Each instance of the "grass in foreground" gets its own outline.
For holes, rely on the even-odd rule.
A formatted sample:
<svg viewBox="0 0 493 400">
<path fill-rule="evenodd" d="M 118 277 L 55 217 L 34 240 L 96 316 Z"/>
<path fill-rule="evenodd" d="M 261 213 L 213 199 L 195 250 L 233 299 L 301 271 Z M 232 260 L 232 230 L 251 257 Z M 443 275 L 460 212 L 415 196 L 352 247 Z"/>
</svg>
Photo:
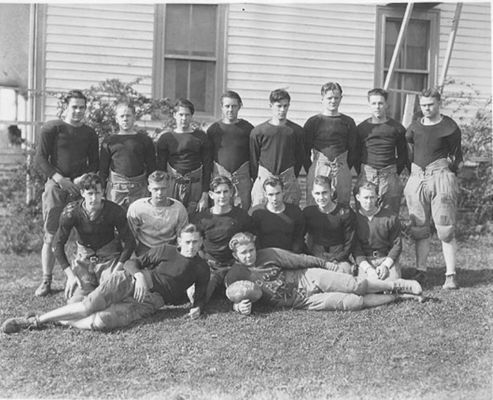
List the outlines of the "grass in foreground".
<svg viewBox="0 0 493 400">
<path fill-rule="evenodd" d="M 435 241 L 430 260 L 430 283 L 424 288 L 429 301 L 423 304 L 405 302 L 353 313 L 274 310 L 266 306 L 257 306 L 253 316 L 245 317 L 232 313 L 230 304 L 219 296 L 213 299 L 206 317 L 197 321 L 187 320 L 187 306 L 164 309 L 152 318 L 125 329 L 109 333 L 85 332 L 60 327 L 10 335 L 0 334 L 0 397 L 67 398 L 223 399 L 491 399 L 491 334 L 493 282 L 492 257 L 489 250 L 492 235 L 462 243 L 459 255 L 459 279 L 463 288 L 453 292 L 440 291 L 444 271 L 439 243 Z M 33 296 L 39 277 L 38 255 L 22 257 L 3 255 L 0 270 L 0 321 L 31 311 L 45 311 L 64 304 L 62 288 L 63 274 L 57 269 L 55 288 L 61 292 L 42 300 Z M 407 242 L 401 262 L 405 266 L 412 266 L 410 246 Z"/>
</svg>

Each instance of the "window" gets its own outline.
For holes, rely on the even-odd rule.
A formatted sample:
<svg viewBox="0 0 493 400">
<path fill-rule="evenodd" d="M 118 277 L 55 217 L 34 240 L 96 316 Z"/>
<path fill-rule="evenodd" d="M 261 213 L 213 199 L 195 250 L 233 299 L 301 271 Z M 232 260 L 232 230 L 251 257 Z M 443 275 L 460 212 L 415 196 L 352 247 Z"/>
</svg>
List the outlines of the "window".
<svg viewBox="0 0 493 400">
<path fill-rule="evenodd" d="M 405 35 L 393 75 L 389 85 L 389 103 L 390 107 L 389 114 L 397 120 L 401 120 L 405 104 L 406 94 L 420 92 L 423 88 L 435 85 L 438 54 L 438 38 L 439 12 L 435 10 L 424 11 L 415 6 Z M 386 78 L 404 15 L 404 7 L 377 7 L 377 42 L 375 80 L 376 86 L 383 87 Z"/>
<path fill-rule="evenodd" d="M 223 77 L 224 27 L 223 6 L 212 4 L 169 4 L 165 6 L 158 6 L 158 18 L 157 22 L 158 35 L 156 53 L 156 60 L 154 68 L 160 70 L 155 72 L 155 95 L 175 99 L 182 97 L 190 99 L 193 103 L 198 114 L 213 116 L 217 110 L 217 103 L 218 95 L 223 91 Z"/>
</svg>

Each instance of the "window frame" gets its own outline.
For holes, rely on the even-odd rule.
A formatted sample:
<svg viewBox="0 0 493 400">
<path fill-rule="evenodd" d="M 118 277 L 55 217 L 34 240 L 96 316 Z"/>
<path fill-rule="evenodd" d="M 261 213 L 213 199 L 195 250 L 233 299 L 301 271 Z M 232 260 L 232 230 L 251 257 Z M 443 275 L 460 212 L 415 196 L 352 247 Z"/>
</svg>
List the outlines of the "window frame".
<svg viewBox="0 0 493 400">
<path fill-rule="evenodd" d="M 216 45 L 214 95 L 212 113 L 196 111 L 194 117 L 206 120 L 215 120 L 220 113 L 219 99 L 224 90 L 226 81 L 225 76 L 226 48 L 226 17 L 227 5 L 223 4 L 209 4 L 217 6 L 216 31 Z M 166 4 L 157 4 L 155 8 L 154 35 L 154 43 L 152 87 L 152 94 L 153 98 L 161 98 L 166 97 L 164 90 L 164 86 L 166 70 L 165 59 L 165 36 Z M 197 61 L 212 61 L 211 57 L 191 56 L 177 56 L 177 59 Z"/>
<path fill-rule="evenodd" d="M 405 9 L 401 6 L 377 6 L 376 40 L 375 63 L 374 79 L 375 87 L 383 87 L 385 81 L 384 79 L 385 73 L 384 69 L 385 61 L 385 29 L 387 19 L 403 19 Z M 438 75 L 439 57 L 439 45 L 440 11 L 437 9 L 428 10 L 424 11 L 419 9 L 419 5 L 415 5 L 410 20 L 424 20 L 430 22 L 430 44 L 428 52 L 428 86 L 431 87 L 436 85 Z M 421 74 L 421 70 L 401 69 L 397 69 L 393 72 L 412 73 L 417 71 Z M 389 88 L 388 90 L 398 93 L 418 93 L 413 91 Z"/>
</svg>

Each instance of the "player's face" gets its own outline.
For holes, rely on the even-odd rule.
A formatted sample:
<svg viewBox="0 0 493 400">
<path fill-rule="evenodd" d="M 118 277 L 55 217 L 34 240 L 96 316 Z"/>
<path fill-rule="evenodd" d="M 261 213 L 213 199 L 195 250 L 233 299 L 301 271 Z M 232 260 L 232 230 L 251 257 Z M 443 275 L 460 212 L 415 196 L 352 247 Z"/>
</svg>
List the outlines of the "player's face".
<svg viewBox="0 0 493 400">
<path fill-rule="evenodd" d="M 168 188 L 167 182 L 163 181 L 159 182 L 150 182 L 148 185 L 148 189 L 151 195 L 151 203 L 156 206 L 163 206 L 167 204 L 167 186 Z"/>
<path fill-rule="evenodd" d="M 238 113 L 241 107 L 237 99 L 229 98 L 226 97 L 222 99 L 222 103 L 221 107 L 223 119 L 224 119 L 230 122 L 234 122 L 236 121 L 238 117 Z"/>
<path fill-rule="evenodd" d="M 233 194 L 233 192 L 227 184 L 219 184 L 214 190 L 209 192 L 209 194 L 214 203 L 214 205 L 222 206 L 226 206 L 231 205 L 231 201 Z"/>
<path fill-rule="evenodd" d="M 177 238 L 177 243 L 180 250 L 180 254 L 187 258 L 191 258 L 196 256 L 202 245 L 202 238 L 199 232 L 190 233 L 184 232 Z"/>
<path fill-rule="evenodd" d="M 335 91 L 329 91 L 324 94 L 322 98 L 322 104 L 324 109 L 331 112 L 337 112 L 341 101 L 342 97 L 341 93 L 337 90 Z"/>
<path fill-rule="evenodd" d="M 283 203 L 283 191 L 280 185 L 274 186 L 267 185 L 264 190 L 268 205 L 269 205 L 274 209 L 278 209 L 282 207 Z"/>
<path fill-rule="evenodd" d="M 384 119 L 386 116 L 386 111 L 387 105 L 386 101 L 384 97 L 380 95 L 371 95 L 369 98 L 369 104 L 372 115 L 377 119 Z"/>
<path fill-rule="evenodd" d="M 70 98 L 70 99 L 65 112 L 65 121 L 70 124 L 77 125 L 81 124 L 84 118 L 86 109 L 86 103 L 84 99 L 74 98 Z"/>
<path fill-rule="evenodd" d="M 133 112 L 130 108 L 122 106 L 122 107 L 117 108 L 115 117 L 116 121 L 122 131 L 129 131 L 133 128 L 135 121 L 135 116 Z"/>
<path fill-rule="evenodd" d="M 285 99 L 283 99 L 270 104 L 271 109 L 272 113 L 272 116 L 280 121 L 286 120 L 290 104 L 289 100 Z"/>
<path fill-rule="evenodd" d="M 331 192 L 330 188 L 326 185 L 324 185 L 314 184 L 312 191 L 312 195 L 316 203 L 320 208 L 324 208 L 328 205 L 330 200 Z"/>
<path fill-rule="evenodd" d="M 234 253 L 235 258 L 242 264 L 246 265 L 246 266 L 250 267 L 255 265 L 256 257 L 256 249 L 254 243 L 250 243 L 246 244 L 241 244 L 236 247 L 236 251 Z"/>
<path fill-rule="evenodd" d="M 377 198 L 377 196 L 374 190 L 369 189 L 361 188 L 356 196 L 356 198 L 359 202 L 361 207 L 364 211 L 369 211 L 373 210 L 376 206 Z"/>
<path fill-rule="evenodd" d="M 185 130 L 189 129 L 191 122 L 192 118 L 192 114 L 188 108 L 186 107 L 178 107 L 178 108 L 174 113 L 174 118 L 176 122 L 177 128 L 179 130 Z"/>
<path fill-rule="evenodd" d="M 102 204 L 104 194 L 101 185 L 97 184 L 95 188 L 85 189 L 81 190 L 81 195 L 84 200 L 84 203 L 87 210 L 96 210 L 100 208 Z"/>
<path fill-rule="evenodd" d="M 440 104 L 439 102 L 436 98 L 432 97 L 421 97 L 420 100 L 420 107 L 424 117 L 429 118 L 427 119 L 432 119 L 436 117 L 440 114 Z"/>
</svg>

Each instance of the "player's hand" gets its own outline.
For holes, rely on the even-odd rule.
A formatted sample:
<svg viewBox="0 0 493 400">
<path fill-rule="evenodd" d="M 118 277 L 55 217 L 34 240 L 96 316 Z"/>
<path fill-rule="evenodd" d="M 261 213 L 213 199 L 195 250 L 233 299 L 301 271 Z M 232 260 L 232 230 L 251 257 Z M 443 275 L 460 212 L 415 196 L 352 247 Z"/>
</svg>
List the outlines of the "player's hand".
<svg viewBox="0 0 493 400">
<path fill-rule="evenodd" d="M 73 196 L 78 196 L 80 192 L 79 188 L 69 179 L 69 178 L 64 177 L 60 178 L 56 181 L 59 186 L 65 191 L 69 193 Z"/>
<path fill-rule="evenodd" d="M 205 192 L 203 192 L 201 198 L 197 204 L 196 209 L 196 211 L 200 212 L 208 208 L 208 204 L 209 198 L 207 193 Z"/>
<path fill-rule="evenodd" d="M 379 280 L 379 277 L 377 272 L 375 268 L 371 267 L 369 268 L 368 268 L 366 272 L 367 276 L 367 279 L 372 280 Z"/>
<path fill-rule="evenodd" d="M 143 273 L 139 272 L 134 275 L 135 280 L 134 289 L 134 296 L 133 294 L 134 299 L 140 303 L 142 303 L 144 300 L 148 292 L 148 286 L 144 276 Z"/>
<path fill-rule="evenodd" d="M 389 269 L 386 265 L 382 263 L 376 269 L 377 274 L 379 279 L 383 280 L 387 278 L 389 275 Z"/>
<path fill-rule="evenodd" d="M 81 282 L 79 278 L 74 274 L 72 270 L 71 271 L 69 266 L 66 271 L 67 277 L 67 282 L 66 280 L 65 290 L 64 294 L 66 299 L 70 299 L 74 293 L 75 289 L 76 290 L 77 286 L 82 287 Z"/>
<path fill-rule="evenodd" d="M 251 301 L 246 299 L 247 300 L 242 300 L 241 302 L 233 304 L 233 310 L 243 315 L 251 315 L 252 305 Z"/>
<path fill-rule="evenodd" d="M 190 318 L 193 320 L 194 320 L 199 318 L 201 314 L 200 307 L 194 307 L 190 309 L 189 314 Z"/>
</svg>

